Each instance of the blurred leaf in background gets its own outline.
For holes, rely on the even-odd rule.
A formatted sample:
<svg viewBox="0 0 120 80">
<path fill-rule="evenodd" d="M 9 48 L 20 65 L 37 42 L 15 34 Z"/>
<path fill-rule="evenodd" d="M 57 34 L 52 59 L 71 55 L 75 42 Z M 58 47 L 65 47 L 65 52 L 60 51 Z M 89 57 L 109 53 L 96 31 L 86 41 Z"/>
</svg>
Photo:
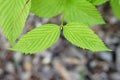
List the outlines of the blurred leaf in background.
<svg viewBox="0 0 120 80">
<path fill-rule="evenodd" d="M 112 8 L 112 10 L 116 17 L 120 20 L 120 0 L 110 0 L 110 4 Z"/>
<path fill-rule="evenodd" d="M 103 4 L 109 0 L 87 0 L 94 5 L 99 5 Z"/>
</svg>

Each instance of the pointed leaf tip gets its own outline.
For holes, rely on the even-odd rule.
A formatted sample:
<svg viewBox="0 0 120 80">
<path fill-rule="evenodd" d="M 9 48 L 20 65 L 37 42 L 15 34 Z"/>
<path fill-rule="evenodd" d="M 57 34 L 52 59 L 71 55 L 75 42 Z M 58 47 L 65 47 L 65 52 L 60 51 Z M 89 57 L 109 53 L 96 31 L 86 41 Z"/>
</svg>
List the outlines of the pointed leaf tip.
<svg viewBox="0 0 120 80">
<path fill-rule="evenodd" d="M 64 28 L 63 31 L 65 38 L 73 44 L 84 49 L 86 49 L 90 50 L 94 52 L 99 51 L 110 51 L 112 50 L 108 49 L 100 38 L 87 26 L 83 24 L 77 23 L 69 23 L 71 24 L 67 24 L 67 25 L 62 28 Z"/>
<path fill-rule="evenodd" d="M 40 27 L 34 29 L 23 36 L 18 42 L 11 50 L 19 51 L 24 53 L 26 54 L 30 53 L 28 54 L 32 54 L 34 53 L 43 51 L 51 46 L 59 39 L 60 33 L 60 27 L 56 25 L 52 24 L 47 24 L 45 25 L 44 25 Z"/>
</svg>

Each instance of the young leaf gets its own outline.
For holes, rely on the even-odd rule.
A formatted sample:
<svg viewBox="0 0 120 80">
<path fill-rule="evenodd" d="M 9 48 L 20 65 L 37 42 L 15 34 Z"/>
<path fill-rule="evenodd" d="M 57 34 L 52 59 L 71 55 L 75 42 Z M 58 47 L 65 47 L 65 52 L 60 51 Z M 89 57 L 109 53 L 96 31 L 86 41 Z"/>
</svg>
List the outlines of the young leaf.
<svg viewBox="0 0 120 80">
<path fill-rule="evenodd" d="M 120 0 L 110 0 L 110 4 L 115 15 L 119 20 L 120 18 Z"/>
<path fill-rule="evenodd" d="M 103 4 L 109 0 L 87 0 L 94 5 L 99 5 Z"/>
<path fill-rule="evenodd" d="M 84 49 L 87 49 L 93 51 L 107 51 L 111 50 L 107 48 L 102 41 L 92 30 L 88 28 L 89 27 L 83 24 L 75 23 L 69 23 L 71 24 L 67 24 L 67 25 L 63 27 L 63 31 L 65 38 L 73 44 Z"/>
<path fill-rule="evenodd" d="M 89 2 L 85 0 L 67 0 L 65 6 L 64 13 L 64 17 L 67 22 L 77 22 L 86 24 L 90 25 L 103 24 L 105 23 L 97 9 L 94 7 L 96 6 L 94 6 Z"/>
<path fill-rule="evenodd" d="M 50 18 L 55 16 L 61 13 L 63 8 L 63 1 L 65 0 L 32 0 L 31 7 L 31 12 L 35 13 L 35 15 L 42 17 Z"/>
<path fill-rule="evenodd" d="M 34 53 L 42 51 L 48 48 L 54 44 L 58 39 L 60 35 L 60 27 L 56 25 L 52 24 L 47 24 L 45 25 L 44 25 L 33 30 L 29 32 L 20 39 L 20 41 L 15 45 L 17 46 L 14 46 L 11 50 L 19 51 L 25 53 Z"/>
<path fill-rule="evenodd" d="M 4 34 L 8 39 L 13 46 L 14 44 L 16 39 L 20 34 L 21 33 L 25 23 L 27 17 L 29 13 L 30 4 L 30 0 L 26 1 L 27 0 L 0 0 L 0 24 L 2 27 L 3 32 Z"/>
</svg>

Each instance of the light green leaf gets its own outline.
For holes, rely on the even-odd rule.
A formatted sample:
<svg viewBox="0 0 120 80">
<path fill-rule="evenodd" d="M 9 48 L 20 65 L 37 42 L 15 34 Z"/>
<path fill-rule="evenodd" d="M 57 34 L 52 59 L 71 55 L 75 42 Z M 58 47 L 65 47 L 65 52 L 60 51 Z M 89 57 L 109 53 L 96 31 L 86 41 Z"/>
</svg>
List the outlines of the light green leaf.
<svg viewBox="0 0 120 80">
<path fill-rule="evenodd" d="M 30 0 L 29 1 L 23 0 L 0 0 L 0 24 L 2 27 L 3 32 L 4 34 L 8 39 L 13 46 L 15 43 L 16 38 L 19 36 L 22 31 L 23 28 L 27 17 L 29 13 L 30 4 Z"/>
<path fill-rule="evenodd" d="M 87 0 L 94 5 L 99 5 L 103 4 L 109 0 Z"/>
<path fill-rule="evenodd" d="M 87 49 L 93 51 L 109 51 L 111 50 L 107 48 L 102 41 L 92 30 L 88 28 L 89 27 L 83 24 L 75 23 L 69 23 L 71 24 L 67 24 L 67 25 L 63 27 L 63 31 L 65 38 L 73 44 L 84 49 Z"/>
<path fill-rule="evenodd" d="M 55 16 L 61 13 L 63 8 L 63 4 L 64 0 L 32 0 L 31 8 L 31 12 L 35 13 L 35 15 L 42 17 L 50 18 Z"/>
<path fill-rule="evenodd" d="M 54 44 L 58 39 L 60 35 L 60 27 L 56 25 L 52 24 L 47 24 L 45 25 L 44 25 L 33 30 L 29 32 L 20 39 L 20 41 L 15 45 L 17 46 L 14 46 L 11 50 L 19 51 L 25 53 L 33 53 L 40 52 L 48 48 Z"/>
<path fill-rule="evenodd" d="M 96 6 L 94 6 L 89 2 L 85 0 L 67 0 L 65 6 L 64 13 L 64 17 L 67 22 L 77 22 L 86 24 L 90 25 L 103 24 L 105 23 L 97 9 L 94 7 Z"/>
<path fill-rule="evenodd" d="M 110 0 L 110 4 L 112 8 L 113 12 L 118 19 L 120 19 L 120 3 L 119 5 L 120 1 L 120 0 Z"/>
</svg>

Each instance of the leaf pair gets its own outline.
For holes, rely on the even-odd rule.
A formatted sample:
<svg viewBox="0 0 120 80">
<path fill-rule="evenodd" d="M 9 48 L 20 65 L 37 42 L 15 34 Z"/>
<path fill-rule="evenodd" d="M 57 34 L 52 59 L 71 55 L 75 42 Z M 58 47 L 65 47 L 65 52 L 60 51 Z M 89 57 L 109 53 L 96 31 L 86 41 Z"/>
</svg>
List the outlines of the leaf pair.
<svg viewBox="0 0 120 80">
<path fill-rule="evenodd" d="M 11 50 L 19 51 L 27 54 L 28 53 L 33 53 L 40 52 L 48 48 L 54 44 L 59 38 L 61 30 L 59 26 L 52 24 L 48 24 L 44 25 L 33 30 L 29 32 L 20 39 L 20 40 Z M 105 51 L 103 50 L 109 51 L 109 50 L 104 44 L 98 36 L 90 29 L 85 25 L 84 24 L 74 23 L 70 23 L 63 27 L 63 32 L 66 39 L 75 45 L 79 47 L 93 51 Z"/>
<path fill-rule="evenodd" d="M 31 12 L 35 13 L 35 15 L 42 17 L 50 18 L 55 16 L 59 14 L 62 14 L 64 16 L 64 20 L 68 22 L 69 23 L 74 22 L 83 23 L 89 25 L 103 24 L 105 23 L 101 16 L 99 12 L 95 7 L 95 6 L 88 1 L 86 0 L 32 0 L 31 3 Z M 104 0 L 105 3 L 106 0 Z"/>
</svg>

